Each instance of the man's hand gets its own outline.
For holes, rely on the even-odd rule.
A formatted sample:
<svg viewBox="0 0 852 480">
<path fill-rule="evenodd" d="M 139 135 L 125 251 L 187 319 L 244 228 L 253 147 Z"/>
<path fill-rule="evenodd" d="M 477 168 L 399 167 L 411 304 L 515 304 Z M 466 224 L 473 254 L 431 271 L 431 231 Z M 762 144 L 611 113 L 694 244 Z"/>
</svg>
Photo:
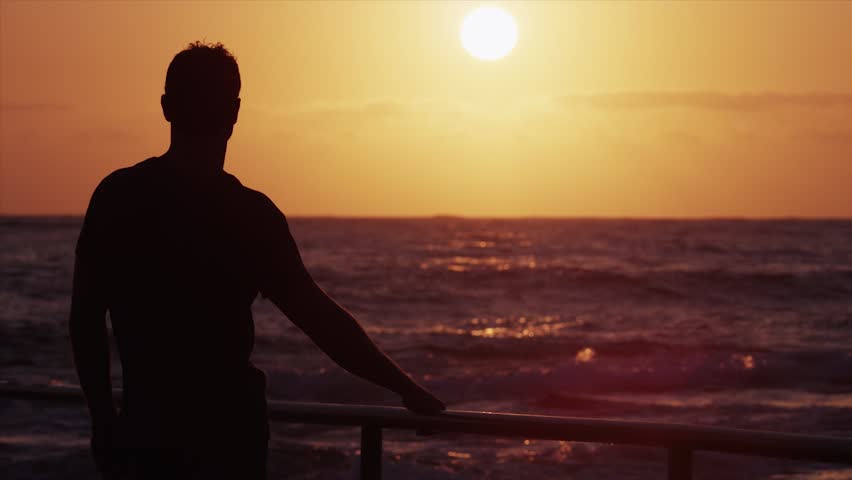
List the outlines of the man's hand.
<svg viewBox="0 0 852 480">
<path fill-rule="evenodd" d="M 92 431 L 91 444 L 91 450 L 93 458 L 100 473 L 105 480 L 112 480 L 120 478 L 123 468 L 123 462 L 116 426 L 111 422 L 105 425 L 94 427 Z"/>
<path fill-rule="evenodd" d="M 274 285 L 263 292 L 293 323 L 309 336 L 320 349 L 339 365 L 351 373 L 396 393 L 402 397 L 404 406 L 415 413 L 432 415 L 446 409 L 445 405 L 430 393 L 415 382 L 372 341 L 354 317 L 332 300 L 312 279 L 303 265 L 288 231 L 286 243 L 292 246 L 291 257 L 291 266 L 282 270 L 292 270 L 286 281 Z"/>
<path fill-rule="evenodd" d="M 403 403 L 406 408 L 416 413 L 426 415 L 436 414 L 446 409 L 445 404 L 429 392 L 418 385 L 415 389 L 403 396 Z"/>
</svg>

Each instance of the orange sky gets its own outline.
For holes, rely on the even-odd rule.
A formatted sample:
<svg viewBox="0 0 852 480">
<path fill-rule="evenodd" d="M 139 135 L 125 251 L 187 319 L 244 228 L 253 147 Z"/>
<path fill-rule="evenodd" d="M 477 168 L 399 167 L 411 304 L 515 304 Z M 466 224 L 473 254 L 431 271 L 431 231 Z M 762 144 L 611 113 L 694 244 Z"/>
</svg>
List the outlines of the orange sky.
<svg viewBox="0 0 852 480">
<path fill-rule="evenodd" d="M 463 2 L 295 3 L 13 2 L 0 2 L 0 214 L 82 213 L 98 180 L 111 171 L 166 151 L 169 131 L 159 106 L 167 65 L 175 54 L 193 40 L 221 41 L 237 56 L 243 77 L 242 108 L 225 166 L 248 186 L 265 191 L 288 215 L 650 216 L 655 217 L 748 216 L 852 217 L 852 2 L 816 3 L 729 2 L 605 3 Z M 517 48 L 503 60 L 485 63 L 469 56 L 460 45 L 459 28 L 465 13 L 480 5 L 500 5 L 517 18 L 519 37 Z"/>
</svg>

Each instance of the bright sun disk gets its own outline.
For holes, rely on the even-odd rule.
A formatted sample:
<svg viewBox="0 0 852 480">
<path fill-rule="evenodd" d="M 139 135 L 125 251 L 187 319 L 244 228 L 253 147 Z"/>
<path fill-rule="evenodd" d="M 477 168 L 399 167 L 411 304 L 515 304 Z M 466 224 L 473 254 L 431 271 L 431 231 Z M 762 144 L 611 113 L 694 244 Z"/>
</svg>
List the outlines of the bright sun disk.
<svg viewBox="0 0 852 480">
<path fill-rule="evenodd" d="M 481 60 L 491 61 L 499 59 L 507 55 L 513 49 L 517 42 L 517 26 L 513 17 L 504 10 L 494 7 L 481 7 L 469 13 L 463 21 L 460 33 L 462 44 L 467 52 Z"/>
</svg>

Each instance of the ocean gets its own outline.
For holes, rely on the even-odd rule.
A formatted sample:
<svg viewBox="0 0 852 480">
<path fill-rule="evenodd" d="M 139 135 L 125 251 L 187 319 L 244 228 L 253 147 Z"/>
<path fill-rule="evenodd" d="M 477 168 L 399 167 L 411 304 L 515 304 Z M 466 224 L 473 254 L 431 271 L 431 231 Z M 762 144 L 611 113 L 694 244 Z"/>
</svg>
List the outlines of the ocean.
<svg viewBox="0 0 852 480">
<path fill-rule="evenodd" d="M 289 224 L 311 274 L 326 291 L 355 315 L 380 346 L 452 409 L 661 421 L 852 437 L 852 221 L 720 220 L 477 219 L 438 217 L 417 219 L 291 218 Z M 74 245 L 82 222 L 78 217 L 1 217 L 0 226 L 0 382 L 45 385 L 76 385 L 67 333 Z M 665 476 L 665 451 L 653 448 L 463 435 L 416 436 L 413 432 L 386 432 L 384 447 L 385 479 L 651 479 Z M 395 395 L 354 377 L 332 363 L 270 303 L 259 297 L 255 304 L 256 342 L 253 361 L 267 373 L 270 399 L 343 403 L 400 405 Z M 0 478 L 95 478 L 88 456 L 88 420 L 83 406 L 0 398 Z M 358 429 L 276 424 L 272 425 L 269 478 L 346 479 L 356 477 L 359 442 Z M 852 467 L 699 452 L 695 459 L 695 478 L 790 479 L 852 479 Z"/>
</svg>

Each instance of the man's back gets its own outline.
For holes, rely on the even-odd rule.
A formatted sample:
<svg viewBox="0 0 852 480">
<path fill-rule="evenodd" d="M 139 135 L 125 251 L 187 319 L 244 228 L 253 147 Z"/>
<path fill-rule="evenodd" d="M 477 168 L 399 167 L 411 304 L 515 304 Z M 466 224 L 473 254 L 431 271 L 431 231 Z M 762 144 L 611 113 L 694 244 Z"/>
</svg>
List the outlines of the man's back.
<svg viewBox="0 0 852 480">
<path fill-rule="evenodd" d="M 200 178 L 182 170 L 172 159 L 153 158 L 108 176 L 95 192 L 78 245 L 78 255 L 88 257 L 100 272 L 122 363 L 124 382 L 123 424 L 133 441 L 181 442 L 227 438 L 246 440 L 246 435 L 267 438 L 263 374 L 249 363 L 254 334 L 250 307 L 261 286 L 264 262 L 263 253 L 276 229 L 286 228 L 284 221 L 272 226 L 277 210 L 263 195 L 243 187 L 236 178 L 223 172 Z"/>
<path fill-rule="evenodd" d="M 108 479 L 127 471 L 135 478 L 264 478 L 268 436 L 264 375 L 249 362 L 254 336 L 250 305 L 259 292 L 265 295 L 337 363 L 354 374 L 399 394 L 407 407 L 423 414 L 444 410 L 444 404 L 418 384 L 375 345 L 355 319 L 318 287 L 304 266 L 283 214 L 265 195 L 244 187 L 223 169 L 228 142 L 239 114 L 241 81 L 236 60 L 221 44 L 211 45 L 195 42 L 175 56 L 168 68 L 161 104 L 165 118 L 171 125 L 171 141 L 168 152 L 107 176 L 93 194 L 77 247 L 69 328 L 75 364 L 92 420 L 92 453 L 99 468 Z M 113 403 L 105 315 L 109 311 L 123 367 L 123 403 L 119 416 Z"/>
</svg>

